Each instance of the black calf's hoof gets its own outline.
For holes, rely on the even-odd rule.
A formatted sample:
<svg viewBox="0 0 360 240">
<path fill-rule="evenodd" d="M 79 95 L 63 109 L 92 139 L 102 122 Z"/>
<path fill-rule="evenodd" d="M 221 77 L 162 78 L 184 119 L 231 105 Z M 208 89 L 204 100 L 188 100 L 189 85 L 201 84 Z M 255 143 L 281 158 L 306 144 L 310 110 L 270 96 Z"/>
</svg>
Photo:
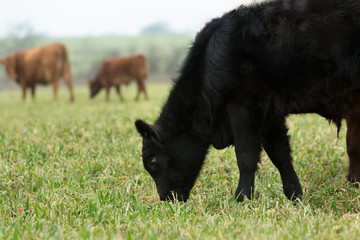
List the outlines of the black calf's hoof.
<svg viewBox="0 0 360 240">
<path fill-rule="evenodd" d="M 356 188 L 360 188 L 360 177 L 357 177 L 348 175 L 347 178 L 348 181 L 352 183 L 354 183 L 354 184 Z"/>
<path fill-rule="evenodd" d="M 245 198 L 243 194 L 239 194 L 241 195 L 235 196 L 236 201 L 238 202 L 242 202 L 246 199 Z"/>
<path fill-rule="evenodd" d="M 239 202 L 243 202 L 246 198 L 250 200 L 252 199 L 252 195 L 251 197 L 252 194 L 246 194 L 240 193 L 236 193 L 235 196 L 236 201 Z"/>
<path fill-rule="evenodd" d="M 284 185 L 283 188 L 284 192 L 286 196 L 289 200 L 294 201 L 302 198 L 303 194 L 302 188 L 300 184 L 290 184 L 288 185 Z"/>
</svg>

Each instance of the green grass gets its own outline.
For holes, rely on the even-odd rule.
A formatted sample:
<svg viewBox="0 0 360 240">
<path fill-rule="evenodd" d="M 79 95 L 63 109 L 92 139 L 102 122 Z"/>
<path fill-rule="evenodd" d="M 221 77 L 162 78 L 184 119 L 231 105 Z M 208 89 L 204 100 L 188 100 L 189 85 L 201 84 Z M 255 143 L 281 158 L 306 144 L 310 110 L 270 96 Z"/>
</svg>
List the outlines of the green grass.
<svg viewBox="0 0 360 240">
<path fill-rule="evenodd" d="M 150 100 L 135 102 L 135 87 L 123 88 L 126 101 L 120 102 L 112 89 L 110 102 L 104 102 L 104 92 L 91 101 L 88 97 L 88 89 L 81 87 L 76 88 L 76 100 L 73 104 L 69 102 L 69 95 L 66 89 L 60 89 L 58 102 L 53 101 L 51 88 L 38 88 L 36 102 L 29 99 L 25 102 L 20 101 L 20 90 L 0 91 L 0 239 L 246 239 L 360 239 L 360 191 L 345 180 L 348 165 L 344 137 L 346 129 L 342 129 L 339 140 L 336 136 L 336 128 L 320 117 L 313 115 L 293 116 L 288 119 L 292 141 L 294 164 L 304 190 L 304 196 L 301 202 L 294 204 L 287 200 L 282 191 L 279 173 L 264 153 L 256 178 L 255 199 L 239 204 L 233 199 L 239 176 L 232 147 L 219 151 L 211 149 L 201 174 L 187 203 L 160 202 L 153 181 L 143 168 L 141 158 L 141 140 L 132 124 L 137 117 L 151 122 L 155 120 L 168 93 L 169 84 L 150 84 L 149 89 Z"/>
</svg>

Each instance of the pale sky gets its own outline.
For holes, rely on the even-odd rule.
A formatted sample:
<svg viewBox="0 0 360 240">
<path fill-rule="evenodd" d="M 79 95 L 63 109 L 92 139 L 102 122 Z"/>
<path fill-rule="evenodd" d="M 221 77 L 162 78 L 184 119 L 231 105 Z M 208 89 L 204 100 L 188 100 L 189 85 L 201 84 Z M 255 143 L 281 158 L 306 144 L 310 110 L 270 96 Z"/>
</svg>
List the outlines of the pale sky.
<svg viewBox="0 0 360 240">
<path fill-rule="evenodd" d="M 144 27 L 157 22 L 166 22 L 172 30 L 180 32 L 187 32 L 194 33 L 199 30 L 207 21 L 241 5 L 251 2 L 253 0 L 145 0 L 2 0 L 0 11 L 0 37 L 4 37 L 10 31 L 12 26 L 21 23 L 27 23 L 32 26 L 35 32 L 50 36 L 93 36 L 106 34 L 129 35 L 135 35 L 141 32 Z"/>
</svg>

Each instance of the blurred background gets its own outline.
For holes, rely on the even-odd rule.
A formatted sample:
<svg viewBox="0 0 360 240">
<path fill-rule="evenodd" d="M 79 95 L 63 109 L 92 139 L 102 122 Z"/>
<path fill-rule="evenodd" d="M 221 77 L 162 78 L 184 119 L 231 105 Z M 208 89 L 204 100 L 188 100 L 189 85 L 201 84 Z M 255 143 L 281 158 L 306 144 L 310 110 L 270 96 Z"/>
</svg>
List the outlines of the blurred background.
<svg viewBox="0 0 360 240">
<path fill-rule="evenodd" d="M 146 55 L 149 63 L 150 77 L 149 81 L 168 81 L 176 76 L 183 60 L 197 32 L 202 28 L 205 23 L 218 16 L 243 4 L 251 3 L 251 0 L 224 0 L 220 1 L 194 0 L 171 1 L 167 0 L 132 0 L 128 1 L 118 0 L 104 0 L 100 1 L 90 0 L 11 0 L 4 3 L 0 9 L 0 59 L 17 51 L 53 42 L 63 43 L 67 48 L 69 52 L 73 78 L 75 85 L 81 85 L 86 84 L 88 79 L 92 78 L 102 61 L 107 58 L 122 56 L 138 53 L 142 53 Z M 0 89 L 10 89 L 16 87 L 15 83 L 7 77 L 3 66 L 0 66 Z"/>
</svg>

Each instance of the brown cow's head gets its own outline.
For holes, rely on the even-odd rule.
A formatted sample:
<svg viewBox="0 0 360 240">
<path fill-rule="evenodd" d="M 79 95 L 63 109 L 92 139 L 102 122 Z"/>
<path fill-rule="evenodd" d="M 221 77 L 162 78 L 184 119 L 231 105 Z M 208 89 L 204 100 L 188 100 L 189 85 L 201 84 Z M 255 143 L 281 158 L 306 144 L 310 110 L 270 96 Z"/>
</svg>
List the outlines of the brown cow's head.
<svg viewBox="0 0 360 240">
<path fill-rule="evenodd" d="M 101 90 L 102 86 L 100 82 L 94 81 L 89 81 L 90 94 L 90 98 L 92 98 Z"/>
<path fill-rule="evenodd" d="M 15 80 L 17 79 L 16 64 L 16 55 L 11 55 L 5 58 L 0 60 L 0 62 L 5 68 L 8 75 L 11 79 Z"/>
</svg>

